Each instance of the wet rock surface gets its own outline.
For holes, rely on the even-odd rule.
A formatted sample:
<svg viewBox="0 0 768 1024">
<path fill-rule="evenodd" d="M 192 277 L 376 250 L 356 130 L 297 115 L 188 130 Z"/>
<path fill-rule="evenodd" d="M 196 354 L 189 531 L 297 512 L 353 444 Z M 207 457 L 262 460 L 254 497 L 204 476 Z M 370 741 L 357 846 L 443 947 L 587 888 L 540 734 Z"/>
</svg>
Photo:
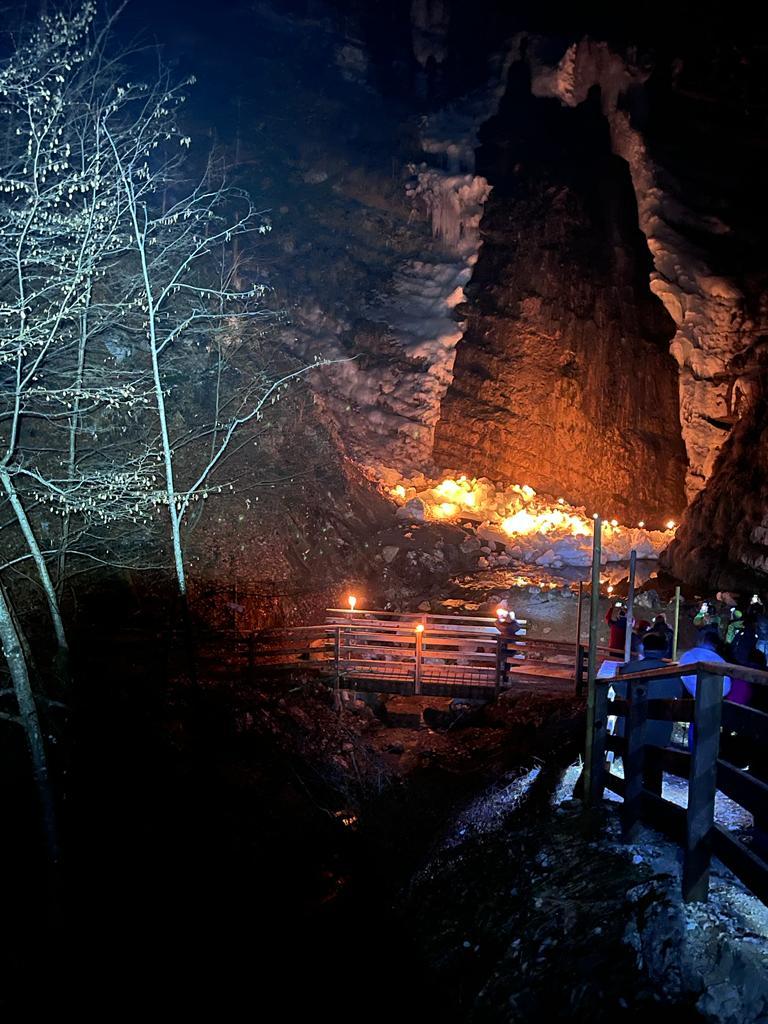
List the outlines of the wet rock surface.
<svg viewBox="0 0 768 1024">
<path fill-rule="evenodd" d="M 527 792 L 519 780 L 485 794 L 412 883 L 401 911 L 408 926 L 416 929 L 417 944 L 458 1006 L 458 1019 L 471 1022 L 555 1020 L 574 1021 L 762 1021 L 768 995 L 762 964 L 768 948 L 765 909 L 722 867 L 715 869 L 711 904 L 686 906 L 680 901 L 680 851 L 649 830 L 633 846 L 622 845 L 616 812 L 610 810 L 604 826 L 587 829 L 580 801 L 557 801 L 558 774 L 546 766 L 529 774 Z"/>
</svg>

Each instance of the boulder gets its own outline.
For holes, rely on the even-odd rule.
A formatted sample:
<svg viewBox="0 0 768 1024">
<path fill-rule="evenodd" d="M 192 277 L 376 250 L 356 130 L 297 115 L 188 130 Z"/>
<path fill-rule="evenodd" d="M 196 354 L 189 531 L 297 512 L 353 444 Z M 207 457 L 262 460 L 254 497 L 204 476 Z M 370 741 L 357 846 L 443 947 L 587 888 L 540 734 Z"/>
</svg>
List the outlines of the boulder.
<svg viewBox="0 0 768 1024">
<path fill-rule="evenodd" d="M 477 536 L 484 542 L 498 544 L 505 548 L 510 538 L 500 528 L 492 526 L 490 523 L 485 522 L 477 528 Z"/>
<path fill-rule="evenodd" d="M 395 516 L 397 520 L 409 522 L 425 522 L 426 518 L 426 514 L 424 502 L 419 498 L 412 498 L 397 510 Z"/>
</svg>

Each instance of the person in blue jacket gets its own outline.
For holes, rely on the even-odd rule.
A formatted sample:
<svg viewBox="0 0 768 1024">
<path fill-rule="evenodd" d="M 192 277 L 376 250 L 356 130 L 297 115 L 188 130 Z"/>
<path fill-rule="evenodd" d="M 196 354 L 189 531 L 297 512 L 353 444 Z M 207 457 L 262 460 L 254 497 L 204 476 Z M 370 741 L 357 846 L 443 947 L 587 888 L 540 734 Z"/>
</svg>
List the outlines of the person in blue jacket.
<svg viewBox="0 0 768 1024">
<path fill-rule="evenodd" d="M 700 634 L 697 645 L 684 653 L 678 660 L 680 665 L 690 664 L 698 662 L 725 663 L 725 659 L 718 653 L 719 639 L 719 632 L 715 629 L 709 629 Z M 697 676 L 694 674 L 682 676 L 682 682 L 685 688 L 691 696 L 695 697 L 696 693 Z M 731 688 L 731 679 L 727 676 L 723 676 L 723 697 L 727 696 Z"/>
<path fill-rule="evenodd" d="M 622 681 L 621 675 L 665 667 L 666 647 L 666 638 L 657 632 L 647 632 L 642 640 L 642 657 L 636 657 L 620 666 L 612 684 L 613 689 L 618 697 L 626 699 L 628 684 Z M 683 692 L 680 680 L 673 677 L 661 678 L 646 680 L 648 700 L 677 698 L 681 697 Z M 670 743 L 674 724 L 672 721 L 656 721 L 648 718 L 645 733 L 646 744 L 665 748 Z M 619 729 L 616 734 L 623 735 L 624 718 L 618 720 Z"/>
</svg>

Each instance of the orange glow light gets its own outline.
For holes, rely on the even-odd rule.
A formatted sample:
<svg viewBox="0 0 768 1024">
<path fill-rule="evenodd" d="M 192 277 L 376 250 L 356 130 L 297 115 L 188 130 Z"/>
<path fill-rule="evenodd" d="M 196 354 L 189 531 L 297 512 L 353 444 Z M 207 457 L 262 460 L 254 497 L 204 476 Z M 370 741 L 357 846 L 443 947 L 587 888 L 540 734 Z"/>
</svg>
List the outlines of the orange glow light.
<svg viewBox="0 0 768 1024">
<path fill-rule="evenodd" d="M 348 600 L 349 607 L 351 611 L 354 611 L 357 603 L 357 598 L 353 595 L 349 595 Z"/>
</svg>

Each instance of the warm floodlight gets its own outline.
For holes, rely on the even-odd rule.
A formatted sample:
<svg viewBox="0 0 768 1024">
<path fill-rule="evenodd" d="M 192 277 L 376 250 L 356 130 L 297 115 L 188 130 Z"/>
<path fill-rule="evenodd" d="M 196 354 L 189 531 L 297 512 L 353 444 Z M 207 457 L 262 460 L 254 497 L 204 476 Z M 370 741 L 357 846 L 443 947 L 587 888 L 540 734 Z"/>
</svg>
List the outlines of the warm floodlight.
<svg viewBox="0 0 768 1024">
<path fill-rule="evenodd" d="M 354 611 L 357 603 L 357 598 L 353 595 L 349 595 L 348 600 L 350 611 Z"/>
</svg>

